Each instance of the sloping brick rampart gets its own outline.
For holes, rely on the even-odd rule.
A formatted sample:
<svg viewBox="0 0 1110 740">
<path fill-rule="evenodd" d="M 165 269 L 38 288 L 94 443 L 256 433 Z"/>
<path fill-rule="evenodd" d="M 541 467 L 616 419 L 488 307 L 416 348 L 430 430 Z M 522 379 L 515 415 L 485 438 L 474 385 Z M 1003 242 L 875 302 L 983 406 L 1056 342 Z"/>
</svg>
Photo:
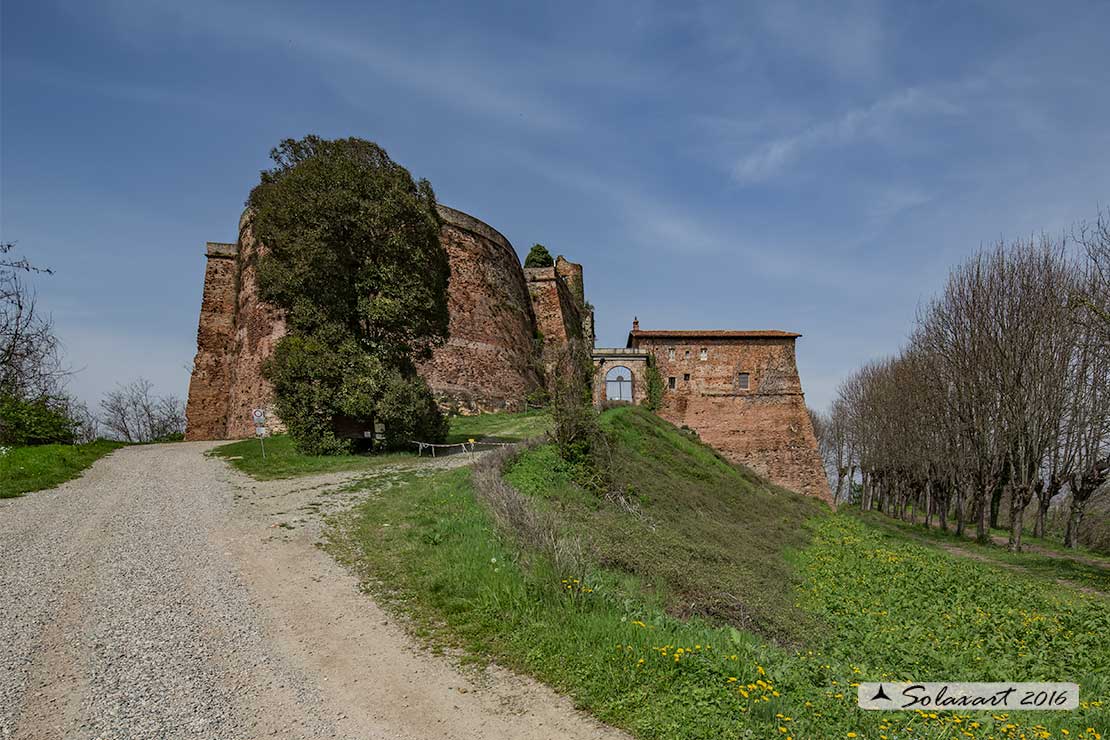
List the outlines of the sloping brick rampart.
<svg viewBox="0 0 1110 740">
<path fill-rule="evenodd" d="M 440 206 L 439 211 L 444 223 L 440 238 L 448 253 L 451 269 L 448 297 L 450 322 L 448 342 L 434 352 L 431 360 L 420 367 L 420 371 L 443 404 L 467 413 L 524 410 L 526 396 L 542 384 L 533 359 L 535 321 L 522 267 L 514 249 L 505 237 L 487 225 L 460 211 Z"/>
</svg>

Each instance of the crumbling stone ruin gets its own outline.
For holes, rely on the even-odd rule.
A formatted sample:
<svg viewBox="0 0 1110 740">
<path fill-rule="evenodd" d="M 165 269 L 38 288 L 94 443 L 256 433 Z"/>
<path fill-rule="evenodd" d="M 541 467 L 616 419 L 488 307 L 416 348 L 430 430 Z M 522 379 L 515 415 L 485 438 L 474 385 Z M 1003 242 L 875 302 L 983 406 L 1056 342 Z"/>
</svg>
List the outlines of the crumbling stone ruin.
<svg viewBox="0 0 1110 740">
<path fill-rule="evenodd" d="M 595 402 L 643 403 L 646 398 L 644 372 L 653 363 L 666 383 L 660 415 L 676 424 L 688 426 L 729 458 L 746 464 L 780 485 L 826 499 L 830 498 L 795 364 L 794 343 L 799 334 L 776 331 L 642 331 L 635 322 L 625 348 L 595 350 Z M 594 313 L 585 296 L 582 266 L 559 256 L 552 267 L 523 268 L 512 244 L 494 228 L 467 214 L 442 205 L 437 207 L 443 220 L 440 237 L 449 257 L 451 275 L 448 289 L 449 339 L 417 368 L 443 406 L 462 414 L 522 410 L 544 383 L 543 348 L 576 338 L 594 345 Z M 272 410 L 272 393 L 261 368 L 286 330 L 281 311 L 260 301 L 253 257 L 266 249 L 253 236 L 249 213 L 243 213 L 236 243 L 209 243 L 198 331 L 198 346 L 189 390 L 186 439 L 240 439 L 254 434 L 251 410 L 267 408 L 271 429 L 282 429 Z"/>
</svg>

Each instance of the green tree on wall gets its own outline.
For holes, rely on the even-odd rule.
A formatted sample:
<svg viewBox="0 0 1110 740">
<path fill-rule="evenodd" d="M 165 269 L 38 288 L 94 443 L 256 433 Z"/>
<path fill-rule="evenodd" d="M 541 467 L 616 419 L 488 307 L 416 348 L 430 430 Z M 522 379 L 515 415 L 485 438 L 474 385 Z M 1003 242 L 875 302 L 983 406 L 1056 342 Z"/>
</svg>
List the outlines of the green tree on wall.
<svg viewBox="0 0 1110 740">
<path fill-rule="evenodd" d="M 543 267 L 550 267 L 554 265 L 554 259 L 544 245 L 537 243 L 531 249 L 525 260 L 524 266 L 528 268 Z"/>
<path fill-rule="evenodd" d="M 450 265 L 439 239 L 440 222 L 433 190 L 427 180 L 417 182 L 378 145 L 358 138 L 330 140 L 309 136 L 299 140 L 285 140 L 270 153 L 276 166 L 263 172 L 248 200 L 255 235 L 264 246 L 257 264 L 261 298 L 284 310 L 287 331 L 263 371 L 274 387 L 277 410 L 301 451 L 316 454 L 344 452 L 353 444 L 336 430 L 372 429 L 376 421 L 385 423 L 389 446 L 400 446 L 415 438 L 435 440 L 445 436 L 445 422 L 414 365 L 445 340 L 448 329 L 447 288 Z"/>
</svg>

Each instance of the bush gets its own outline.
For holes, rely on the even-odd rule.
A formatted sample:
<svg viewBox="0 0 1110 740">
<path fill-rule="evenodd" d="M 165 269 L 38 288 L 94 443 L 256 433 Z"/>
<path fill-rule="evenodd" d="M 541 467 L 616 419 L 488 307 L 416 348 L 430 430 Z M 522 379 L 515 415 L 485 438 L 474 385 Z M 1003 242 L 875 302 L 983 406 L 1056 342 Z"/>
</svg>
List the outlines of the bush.
<svg viewBox="0 0 1110 740">
<path fill-rule="evenodd" d="M 388 378 L 382 397 L 378 405 L 378 419 L 385 424 L 385 446 L 390 449 L 409 449 L 412 440 L 427 441 L 441 441 L 447 437 L 448 420 L 440 411 L 426 382 L 416 374 L 407 378 L 395 373 Z"/>
<path fill-rule="evenodd" d="M 25 400 L 10 396 L 0 396 L 0 444 L 18 446 L 53 444 L 71 444 L 76 441 L 77 431 L 75 422 L 67 415 L 67 399 L 49 396 L 33 400 Z"/>
<path fill-rule="evenodd" d="M 645 381 L 647 398 L 644 407 L 651 411 L 656 411 L 661 407 L 664 390 L 664 385 L 662 377 L 652 359 L 649 363 L 645 371 Z"/>
<path fill-rule="evenodd" d="M 440 412 L 426 383 L 417 374 L 386 367 L 378 358 L 362 350 L 354 339 L 339 329 L 306 336 L 291 334 L 282 338 L 264 369 L 273 386 L 277 411 L 301 453 L 311 455 L 347 454 L 353 450 L 356 437 L 343 436 L 342 430 L 352 435 L 372 430 L 377 422 L 384 423 L 386 431 L 385 446 L 391 449 L 407 448 L 412 439 L 436 442 L 444 440 L 448 423 Z"/>
<path fill-rule="evenodd" d="M 554 259 L 544 245 L 536 243 L 531 249 L 525 260 L 524 266 L 528 268 L 533 268 L 552 267 L 554 264 Z"/>
</svg>

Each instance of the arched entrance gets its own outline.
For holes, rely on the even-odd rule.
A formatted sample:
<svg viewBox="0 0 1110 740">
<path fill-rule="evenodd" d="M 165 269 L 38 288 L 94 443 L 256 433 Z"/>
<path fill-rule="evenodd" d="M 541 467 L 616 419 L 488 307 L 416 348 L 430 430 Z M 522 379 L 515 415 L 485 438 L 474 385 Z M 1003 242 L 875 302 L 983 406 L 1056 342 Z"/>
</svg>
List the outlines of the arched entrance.
<svg viewBox="0 0 1110 740">
<path fill-rule="evenodd" d="M 618 365 L 610 369 L 605 375 L 606 393 L 606 401 L 620 401 L 633 402 L 632 375 L 631 370 L 627 367 Z"/>
</svg>

